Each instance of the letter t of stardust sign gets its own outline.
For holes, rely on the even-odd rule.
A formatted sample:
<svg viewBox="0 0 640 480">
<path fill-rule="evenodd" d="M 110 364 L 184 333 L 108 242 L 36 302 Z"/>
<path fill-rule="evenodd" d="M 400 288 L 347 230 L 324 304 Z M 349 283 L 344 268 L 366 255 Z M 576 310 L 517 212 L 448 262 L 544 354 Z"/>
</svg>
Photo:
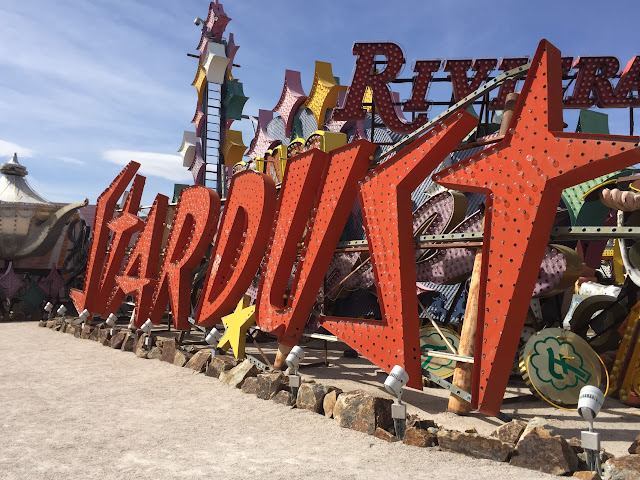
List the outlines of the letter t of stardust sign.
<svg viewBox="0 0 640 480">
<path fill-rule="evenodd" d="M 196 324 L 210 327 L 233 311 L 262 265 L 255 320 L 263 330 L 275 333 L 281 343 L 292 346 L 298 343 L 351 208 L 359 195 L 382 316 L 381 320 L 321 317 L 322 326 L 388 373 L 397 363 L 409 373 L 411 387 L 422 389 L 411 199 L 410 194 L 475 127 L 477 120 L 462 109 L 445 119 L 385 162 L 370 169 L 370 161 L 377 145 L 360 140 L 328 153 L 313 149 L 288 160 L 281 190 L 278 195 L 272 178 L 251 170 L 234 175 L 219 228 L 220 200 L 214 191 L 199 185 L 181 190 L 165 249 L 161 254 L 167 198 L 159 194 L 145 222 L 136 215 L 144 177 L 135 174 L 140 165 L 131 161 L 98 199 L 93 241 L 83 289 L 70 292 L 77 310 L 105 316 L 117 309 L 126 295 L 135 297 L 135 323 L 138 327 L 148 318 L 158 325 L 168 302 L 177 329 L 189 329 L 191 275 L 213 241 L 213 251 L 196 315 Z M 543 39 L 535 55 L 507 134 L 502 141 L 436 175 L 433 179 L 448 187 L 487 194 L 482 273 L 475 355 L 472 405 L 487 414 L 498 414 L 528 306 L 563 188 L 640 162 L 637 137 L 563 133 L 562 124 L 562 65 L 560 51 Z M 123 211 L 114 219 L 116 202 L 133 179 L 132 189 Z M 289 299 L 283 299 L 297 254 L 301 253 Z M 365 78 L 361 80 L 381 96 L 385 93 L 378 80 Z M 124 255 L 132 234 L 140 230 L 136 243 L 127 260 Z M 302 253 L 297 247 L 304 234 Z"/>
</svg>

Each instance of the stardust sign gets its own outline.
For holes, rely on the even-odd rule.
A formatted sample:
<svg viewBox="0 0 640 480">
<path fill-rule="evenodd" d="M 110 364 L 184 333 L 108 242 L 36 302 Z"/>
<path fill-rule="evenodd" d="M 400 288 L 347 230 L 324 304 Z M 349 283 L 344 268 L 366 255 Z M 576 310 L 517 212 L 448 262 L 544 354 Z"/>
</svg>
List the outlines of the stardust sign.
<svg viewBox="0 0 640 480">
<path fill-rule="evenodd" d="M 233 311 L 261 267 L 259 288 L 255 308 L 257 325 L 277 335 L 282 345 L 297 345 L 349 214 L 358 194 L 383 320 L 321 316 L 321 325 L 386 372 L 400 364 L 409 374 L 411 387 L 422 388 L 415 254 L 412 226 L 411 193 L 475 127 L 478 121 L 463 109 L 443 120 L 384 163 L 369 167 L 376 145 L 362 139 L 327 153 L 314 149 L 289 159 L 279 195 L 271 177 L 251 170 L 235 174 L 220 222 L 221 203 L 217 193 L 200 185 L 182 189 L 163 255 L 161 249 L 168 198 L 159 194 L 145 222 L 137 214 L 145 178 L 135 174 L 139 165 L 132 161 L 99 198 L 93 240 L 83 291 L 70 292 L 76 308 L 104 316 L 118 309 L 127 294 L 135 297 L 135 324 L 139 326 L 148 318 L 158 325 L 169 302 L 177 329 L 189 329 L 191 274 L 213 241 L 214 247 L 195 319 L 197 324 L 209 328 Z M 535 54 L 507 134 L 500 142 L 434 176 L 434 180 L 451 189 L 487 194 L 482 274 L 475 356 L 472 405 L 487 414 L 498 414 L 538 272 L 563 188 L 640 162 L 637 137 L 563 133 L 562 112 L 562 61 L 559 50 L 543 40 Z M 367 65 L 383 44 L 361 44 L 364 75 L 357 69 L 344 112 L 357 113 L 351 94 L 358 98 L 367 86 L 372 87 L 377 103 L 386 94 L 389 77 L 372 75 Z M 115 217 L 116 203 L 132 180 L 130 193 L 121 213 Z M 295 259 L 299 259 L 290 296 L 285 295 Z M 135 246 L 126 259 L 125 252 L 133 233 L 140 231 Z M 386 49 L 392 63 L 402 60 Z M 388 75 L 396 75 L 392 64 Z"/>
</svg>

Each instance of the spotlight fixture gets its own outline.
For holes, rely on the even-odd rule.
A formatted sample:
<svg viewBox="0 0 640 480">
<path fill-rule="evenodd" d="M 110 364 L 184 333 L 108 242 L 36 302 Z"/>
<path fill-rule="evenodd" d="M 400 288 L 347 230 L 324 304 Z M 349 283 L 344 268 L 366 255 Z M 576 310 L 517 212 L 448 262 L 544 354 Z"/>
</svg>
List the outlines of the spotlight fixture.
<svg viewBox="0 0 640 480">
<path fill-rule="evenodd" d="M 115 332 L 115 328 L 114 328 L 117 321 L 117 317 L 115 314 L 111 313 L 107 318 L 105 324 L 110 327 L 110 335 L 113 336 Z"/>
<path fill-rule="evenodd" d="M 203 19 L 199 17 L 197 17 L 194 19 L 194 23 L 196 26 L 200 26 L 200 25 L 205 23 Z"/>
<path fill-rule="evenodd" d="M 301 384 L 301 378 L 298 374 L 298 369 L 301 361 L 304 359 L 305 355 L 303 349 L 299 346 L 294 346 L 286 358 L 286 363 L 289 368 L 293 373 L 289 377 L 289 385 L 292 390 L 293 397 L 297 397 L 297 393 L 299 388 Z"/>
<path fill-rule="evenodd" d="M 86 309 L 80 313 L 79 318 L 82 319 L 82 327 L 84 327 L 85 323 L 86 320 L 91 316 L 90 312 Z"/>
<path fill-rule="evenodd" d="M 597 471 L 601 477 L 602 473 L 600 458 L 600 438 L 599 433 L 595 432 L 593 426 L 593 422 L 600 411 L 604 401 L 604 394 L 598 387 L 587 385 L 580 390 L 578 405 L 577 411 L 582 418 L 589 422 L 589 431 L 581 431 L 581 445 L 586 454 L 586 462 L 591 471 Z"/>
<path fill-rule="evenodd" d="M 147 336 L 145 340 L 145 343 L 147 350 L 150 350 L 152 341 L 151 336 L 151 330 L 153 326 L 153 324 L 150 319 L 146 319 L 148 320 L 142 325 L 143 326 L 139 329 L 148 335 Z"/>
<path fill-rule="evenodd" d="M 47 319 L 50 321 L 53 315 L 53 310 L 54 306 L 51 302 L 47 302 L 47 303 L 44 308 L 44 309 L 47 313 Z"/>
<path fill-rule="evenodd" d="M 60 331 L 64 333 L 66 323 L 65 314 L 67 310 L 67 308 L 63 305 L 61 305 L 56 312 L 58 316 L 62 318 L 61 323 Z"/>
<path fill-rule="evenodd" d="M 213 350 L 212 354 L 215 355 L 216 346 L 222 337 L 222 333 L 216 328 L 214 326 L 205 337 L 205 339 L 206 343 L 214 347 Z"/>
<path fill-rule="evenodd" d="M 392 404 L 391 411 L 397 437 L 401 440 L 403 439 L 406 429 L 406 417 L 407 419 L 406 405 L 401 402 L 402 390 L 407 383 L 409 379 L 408 373 L 399 365 L 395 365 L 384 382 L 385 389 L 391 394 L 396 396 L 397 401 Z"/>
</svg>

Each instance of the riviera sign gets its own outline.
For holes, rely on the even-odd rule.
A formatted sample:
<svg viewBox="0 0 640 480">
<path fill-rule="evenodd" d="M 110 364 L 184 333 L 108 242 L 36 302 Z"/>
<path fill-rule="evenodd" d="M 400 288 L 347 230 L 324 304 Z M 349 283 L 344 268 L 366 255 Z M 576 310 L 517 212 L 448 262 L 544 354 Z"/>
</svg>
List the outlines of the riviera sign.
<svg viewBox="0 0 640 480">
<path fill-rule="evenodd" d="M 403 122 L 394 108 L 394 97 L 389 84 L 395 80 L 406 62 L 402 49 L 395 43 L 355 43 L 352 53 L 357 56 L 353 78 L 344 105 L 334 111 L 334 120 L 363 120 L 366 115 L 361 103 L 367 88 L 371 88 L 376 108 L 384 124 L 393 131 L 408 134 L 426 122 L 426 115 L 420 114 L 411 122 Z M 640 98 L 632 93 L 640 91 L 640 56 L 633 57 L 620 74 L 620 63 L 615 56 L 582 56 L 575 59 L 571 57 L 561 57 L 562 76 L 572 74 L 575 78 L 575 83 L 571 94 L 563 99 L 564 108 L 588 108 L 594 105 L 601 108 L 640 107 Z M 406 112 L 426 112 L 432 104 L 426 97 L 436 72 L 442 70 L 449 73 L 448 78 L 451 82 L 453 102 L 458 102 L 483 85 L 495 70 L 506 71 L 528 63 L 528 57 L 504 58 L 499 62 L 496 58 L 437 60 L 415 60 L 411 96 L 403 105 L 402 110 Z M 515 90 L 516 80 L 508 80 L 503 83 L 489 105 L 490 109 L 503 109 L 508 94 Z M 375 59 L 381 55 L 386 59 L 385 69 L 377 71 Z M 612 81 L 616 76 L 620 78 L 614 86 Z M 468 71 L 474 72 L 468 77 Z"/>
</svg>

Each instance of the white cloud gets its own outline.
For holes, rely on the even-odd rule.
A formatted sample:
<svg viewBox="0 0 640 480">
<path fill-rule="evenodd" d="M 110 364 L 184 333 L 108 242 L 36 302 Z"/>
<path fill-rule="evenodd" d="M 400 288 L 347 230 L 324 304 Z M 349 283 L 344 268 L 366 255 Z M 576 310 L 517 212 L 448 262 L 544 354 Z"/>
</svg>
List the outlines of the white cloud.
<svg viewBox="0 0 640 480">
<path fill-rule="evenodd" d="M 176 182 L 192 180 L 192 176 L 188 170 L 182 166 L 182 159 L 180 155 L 174 155 L 151 152 L 123 150 L 108 150 L 103 153 L 103 158 L 109 162 L 119 165 L 125 165 L 132 160 L 141 164 L 140 173 L 163 178 Z"/>
<path fill-rule="evenodd" d="M 5 161 L 5 157 L 12 157 L 14 153 L 17 153 L 19 158 L 22 157 L 28 158 L 33 156 L 33 150 L 22 146 L 15 143 L 3 140 L 0 139 L 0 160 Z"/>
<path fill-rule="evenodd" d="M 83 161 L 72 157 L 64 156 L 60 156 L 56 158 L 64 163 L 68 163 L 78 165 L 83 165 L 86 163 Z"/>
</svg>

